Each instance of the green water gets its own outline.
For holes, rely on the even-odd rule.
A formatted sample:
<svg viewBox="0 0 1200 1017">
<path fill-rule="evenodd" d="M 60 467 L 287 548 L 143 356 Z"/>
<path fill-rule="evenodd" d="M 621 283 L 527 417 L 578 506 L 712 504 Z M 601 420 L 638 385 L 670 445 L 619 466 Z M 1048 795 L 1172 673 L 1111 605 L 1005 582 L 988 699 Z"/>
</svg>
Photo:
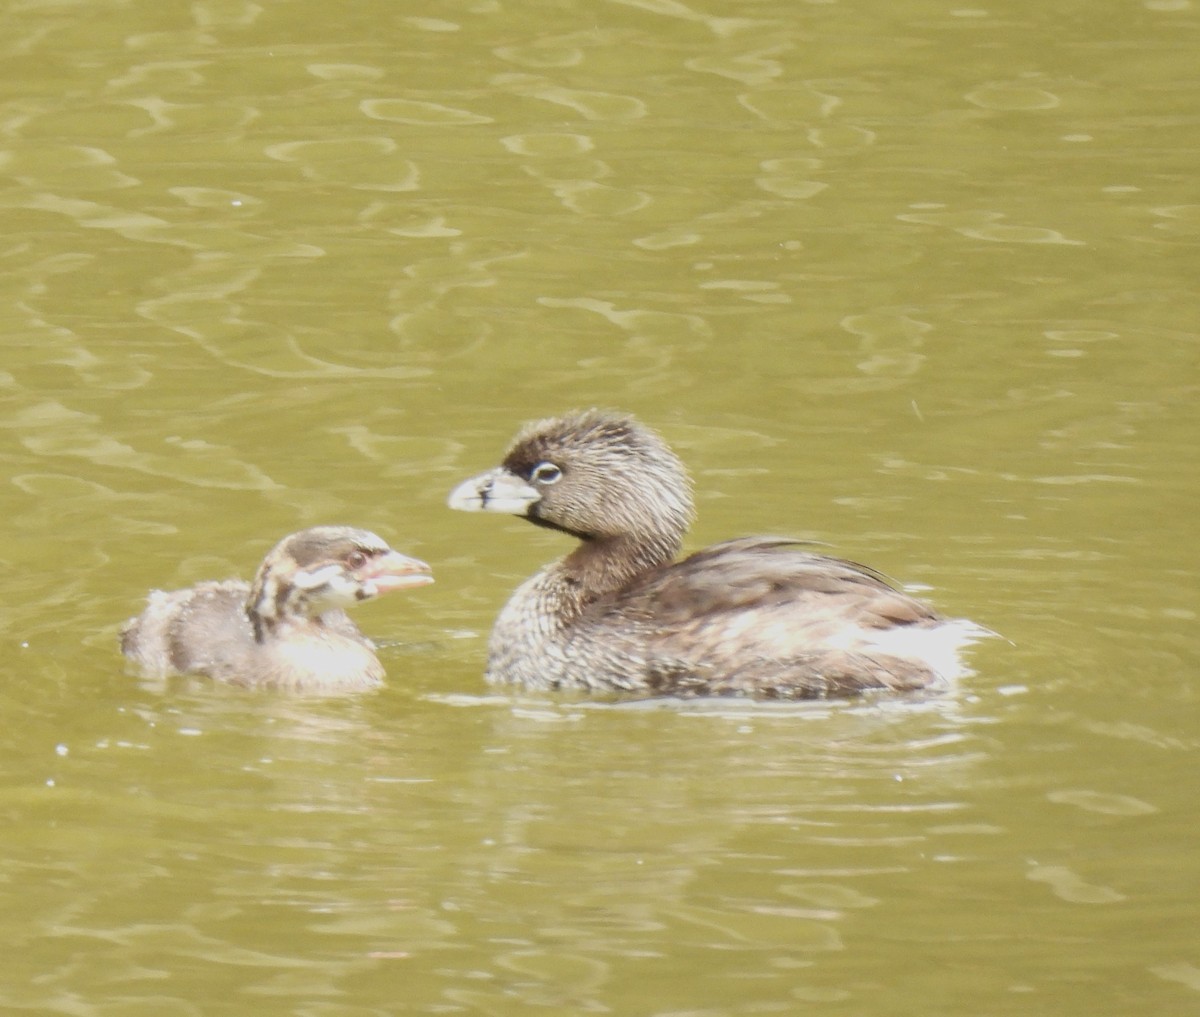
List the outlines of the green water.
<svg viewBox="0 0 1200 1017">
<path fill-rule="evenodd" d="M 0 1011 L 89 1017 L 613 1014 L 652 1017 L 827 1013 L 851 1016 L 1192 1014 L 1200 1003 L 1195 792 L 1197 753 L 1197 279 L 1200 269 L 1195 3 L 1179 0 L 1088 7 L 1012 1 L 993 6 L 636 0 L 583 3 L 29 2 L 0 11 L 0 382 L 3 398 L 0 684 Z M 583 404 L 625 408 L 662 431 L 696 474 L 699 514 L 690 547 L 744 533 L 784 533 L 826 541 L 1006 636 L 980 648 L 960 694 L 934 703 L 618 707 L 493 693 L 481 683 L 486 631 L 509 590 L 566 544 L 521 522 L 448 512 L 448 489 L 496 461 L 519 422 Z M 323 521 L 365 526 L 433 564 L 438 584 L 362 607 L 357 619 L 383 646 L 387 689 L 343 700 L 299 701 L 194 683 L 143 684 L 123 671 L 115 631 L 149 589 L 248 573 L 282 534 Z"/>
</svg>

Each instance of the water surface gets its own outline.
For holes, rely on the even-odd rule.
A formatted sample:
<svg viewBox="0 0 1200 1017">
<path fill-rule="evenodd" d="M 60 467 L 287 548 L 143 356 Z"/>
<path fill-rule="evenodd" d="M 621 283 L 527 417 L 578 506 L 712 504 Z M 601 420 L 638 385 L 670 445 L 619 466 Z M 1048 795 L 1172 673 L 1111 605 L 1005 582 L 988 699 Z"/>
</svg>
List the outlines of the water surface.
<svg viewBox="0 0 1200 1017">
<path fill-rule="evenodd" d="M 96 1016 L 614 1013 L 709 1017 L 822 1010 L 853 1015 L 1190 1013 L 1200 992 L 1195 902 L 1197 278 L 1196 6 L 1186 0 L 1087 10 L 1009 0 L 1000 6 L 619 0 L 600 4 L 152 3 L 99 4 L 25 2 L 0 16 L 0 168 L 4 575 L 0 912 L 4 1012 Z M 689 545 L 760 531 L 824 540 L 999 632 L 957 694 L 939 700 L 802 706 L 606 704 L 492 693 L 481 681 L 486 630 L 512 585 L 566 545 L 520 522 L 447 512 L 443 499 L 456 481 L 495 463 L 519 422 L 579 405 L 620 406 L 662 430 L 695 472 L 700 515 Z M 390 683 L 380 694 L 337 700 L 289 700 L 185 681 L 153 686 L 124 673 L 115 633 L 149 588 L 248 573 L 280 535 L 322 521 L 368 526 L 435 565 L 437 585 L 363 607 L 359 621 L 382 645 Z"/>
</svg>

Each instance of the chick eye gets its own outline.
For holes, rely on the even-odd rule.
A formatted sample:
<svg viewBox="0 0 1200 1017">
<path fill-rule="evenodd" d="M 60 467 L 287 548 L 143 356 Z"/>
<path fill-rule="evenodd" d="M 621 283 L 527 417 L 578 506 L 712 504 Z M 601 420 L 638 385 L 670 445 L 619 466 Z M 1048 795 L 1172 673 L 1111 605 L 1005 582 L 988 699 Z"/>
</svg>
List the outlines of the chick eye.
<svg viewBox="0 0 1200 1017">
<path fill-rule="evenodd" d="M 366 554 L 359 550 L 354 550 L 348 554 L 345 560 L 347 565 L 352 569 L 357 569 L 364 565 L 368 559 Z"/>
<path fill-rule="evenodd" d="M 549 462 L 542 462 L 535 466 L 531 472 L 530 476 L 531 480 L 544 485 L 550 485 L 559 481 L 562 476 L 562 470 L 554 464 Z"/>
</svg>

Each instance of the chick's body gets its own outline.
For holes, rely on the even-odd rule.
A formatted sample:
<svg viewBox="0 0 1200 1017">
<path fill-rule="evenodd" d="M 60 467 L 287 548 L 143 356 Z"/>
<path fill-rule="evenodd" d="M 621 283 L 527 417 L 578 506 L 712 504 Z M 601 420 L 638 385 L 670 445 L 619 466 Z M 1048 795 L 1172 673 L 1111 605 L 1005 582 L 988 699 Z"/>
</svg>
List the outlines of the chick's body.
<svg viewBox="0 0 1200 1017">
<path fill-rule="evenodd" d="M 432 582 L 427 564 L 391 550 L 381 538 L 365 530 L 331 526 L 310 528 L 285 538 L 266 556 L 252 583 L 236 580 L 200 583 L 185 590 L 151 592 L 145 611 L 122 627 L 121 650 L 147 678 L 194 673 L 245 686 L 314 690 L 371 688 L 380 684 L 385 674 L 372 645 L 346 614 L 344 608 L 387 591 Z"/>
</svg>

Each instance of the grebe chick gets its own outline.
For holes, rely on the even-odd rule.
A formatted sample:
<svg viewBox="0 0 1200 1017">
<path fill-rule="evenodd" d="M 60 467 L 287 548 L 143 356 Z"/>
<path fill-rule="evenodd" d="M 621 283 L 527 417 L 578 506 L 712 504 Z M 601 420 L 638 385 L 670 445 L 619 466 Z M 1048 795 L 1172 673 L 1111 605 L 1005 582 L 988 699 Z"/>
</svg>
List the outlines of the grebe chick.
<svg viewBox="0 0 1200 1017">
<path fill-rule="evenodd" d="M 380 685 L 385 674 L 372 645 L 343 610 L 387 592 L 431 583 L 430 567 L 423 562 L 392 550 L 382 538 L 368 531 L 341 526 L 317 526 L 285 537 L 266 555 L 252 583 L 236 580 L 200 583 L 190 588 L 169 592 L 152 590 L 143 613 L 125 623 L 121 631 L 121 649 L 146 678 L 179 674 L 198 674 L 239 685 L 309 691 L 333 691 L 371 688 Z"/>
</svg>

